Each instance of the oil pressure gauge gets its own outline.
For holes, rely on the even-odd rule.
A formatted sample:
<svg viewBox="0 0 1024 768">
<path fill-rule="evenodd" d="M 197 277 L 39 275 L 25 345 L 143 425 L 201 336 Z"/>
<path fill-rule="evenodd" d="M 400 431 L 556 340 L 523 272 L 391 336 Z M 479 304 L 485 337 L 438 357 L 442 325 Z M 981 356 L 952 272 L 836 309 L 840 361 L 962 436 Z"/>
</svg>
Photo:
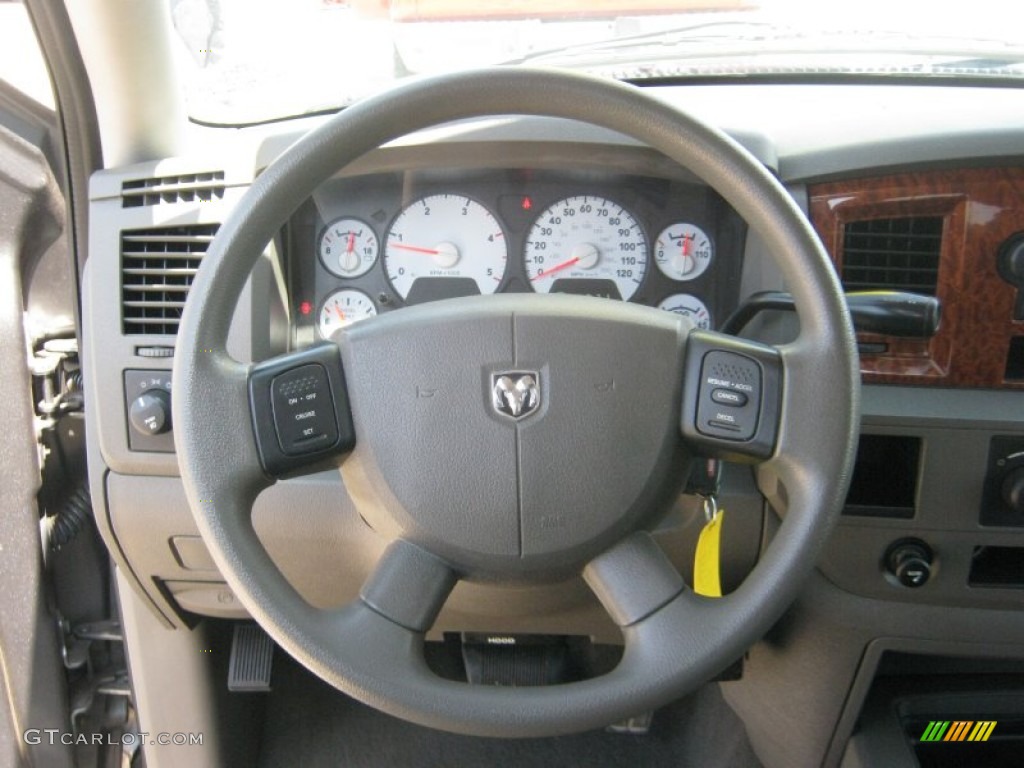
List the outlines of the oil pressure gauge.
<svg viewBox="0 0 1024 768">
<path fill-rule="evenodd" d="M 317 326 L 320 336 L 324 339 L 329 339 L 336 330 L 376 315 L 377 309 L 373 301 L 363 292 L 352 289 L 342 289 L 333 292 L 326 298 L 319 312 Z"/>
<path fill-rule="evenodd" d="M 662 273 L 671 279 L 679 281 L 688 281 L 699 277 L 711 263 L 713 256 L 712 241 L 702 229 L 691 223 L 681 222 L 667 227 L 659 234 L 654 247 L 655 260 Z"/>
<path fill-rule="evenodd" d="M 379 244 L 377 236 L 369 225 L 355 218 L 348 217 L 338 219 L 330 223 L 321 234 L 318 247 L 319 257 L 325 268 L 333 274 L 342 278 L 354 278 L 365 274 L 373 265 L 379 253 Z"/>
</svg>

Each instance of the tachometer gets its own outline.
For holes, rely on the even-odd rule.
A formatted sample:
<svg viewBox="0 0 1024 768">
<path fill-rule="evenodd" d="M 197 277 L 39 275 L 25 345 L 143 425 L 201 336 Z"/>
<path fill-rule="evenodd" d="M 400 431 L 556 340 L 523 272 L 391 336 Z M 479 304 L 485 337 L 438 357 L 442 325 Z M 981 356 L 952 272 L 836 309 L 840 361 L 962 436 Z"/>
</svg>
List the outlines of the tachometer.
<svg viewBox="0 0 1024 768">
<path fill-rule="evenodd" d="M 481 204 L 465 196 L 450 194 L 438 194 L 423 198 L 407 206 L 395 220 L 388 233 L 384 253 L 385 270 L 395 291 L 409 303 L 466 295 L 494 293 L 504 276 L 507 261 L 507 249 L 503 230 L 494 215 Z"/>
<path fill-rule="evenodd" d="M 566 292 L 605 296 L 627 300 L 633 296 L 642 282 L 647 268 L 647 242 L 642 228 L 633 216 L 619 205 L 602 197 L 588 196 L 575 196 L 556 202 L 541 214 L 528 234 L 524 255 L 527 274 L 533 288 L 539 292 Z"/>
</svg>

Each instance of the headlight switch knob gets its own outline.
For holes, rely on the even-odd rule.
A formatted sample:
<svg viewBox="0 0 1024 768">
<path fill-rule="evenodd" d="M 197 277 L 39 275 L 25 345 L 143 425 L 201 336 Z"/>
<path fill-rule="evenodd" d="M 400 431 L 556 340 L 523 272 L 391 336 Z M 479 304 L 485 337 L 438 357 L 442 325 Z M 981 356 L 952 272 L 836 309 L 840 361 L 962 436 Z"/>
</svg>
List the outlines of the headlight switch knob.
<svg viewBox="0 0 1024 768">
<path fill-rule="evenodd" d="M 134 399 L 129 406 L 129 419 L 133 428 L 140 433 L 147 436 L 151 436 L 165 433 L 171 429 L 171 409 L 170 396 L 165 390 L 153 388 L 144 392 Z"/>
</svg>

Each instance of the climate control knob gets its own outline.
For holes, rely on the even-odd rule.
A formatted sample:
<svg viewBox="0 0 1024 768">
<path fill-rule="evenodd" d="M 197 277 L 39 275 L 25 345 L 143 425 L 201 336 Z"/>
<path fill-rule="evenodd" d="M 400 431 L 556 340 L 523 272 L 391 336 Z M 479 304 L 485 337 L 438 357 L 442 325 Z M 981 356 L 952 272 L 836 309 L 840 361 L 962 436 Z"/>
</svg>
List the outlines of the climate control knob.
<svg viewBox="0 0 1024 768">
<path fill-rule="evenodd" d="M 1024 514 L 1024 466 L 1019 466 L 1007 472 L 1001 483 L 1001 494 L 1004 501 L 1009 508 L 1019 514 Z"/>
<path fill-rule="evenodd" d="M 910 588 L 918 588 L 927 583 L 931 576 L 933 564 L 933 555 L 927 544 L 919 540 L 904 540 L 891 545 L 886 557 L 886 567 L 900 585 Z"/>
<path fill-rule="evenodd" d="M 163 389 L 151 389 L 144 392 L 133 400 L 129 407 L 129 420 L 133 428 L 142 435 L 152 436 L 171 431 L 171 410 L 170 395 Z"/>
</svg>

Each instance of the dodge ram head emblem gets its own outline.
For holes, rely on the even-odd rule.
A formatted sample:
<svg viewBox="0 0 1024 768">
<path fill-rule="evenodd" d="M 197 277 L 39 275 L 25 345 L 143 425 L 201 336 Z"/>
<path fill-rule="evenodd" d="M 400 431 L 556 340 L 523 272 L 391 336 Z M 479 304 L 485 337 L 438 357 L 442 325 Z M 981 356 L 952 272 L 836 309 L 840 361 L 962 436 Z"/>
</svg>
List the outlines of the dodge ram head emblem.
<svg viewBox="0 0 1024 768">
<path fill-rule="evenodd" d="M 534 371 L 507 371 L 492 374 L 491 383 L 492 405 L 498 413 L 516 420 L 522 419 L 536 411 L 540 404 L 541 396 L 539 382 L 539 373 Z"/>
</svg>

